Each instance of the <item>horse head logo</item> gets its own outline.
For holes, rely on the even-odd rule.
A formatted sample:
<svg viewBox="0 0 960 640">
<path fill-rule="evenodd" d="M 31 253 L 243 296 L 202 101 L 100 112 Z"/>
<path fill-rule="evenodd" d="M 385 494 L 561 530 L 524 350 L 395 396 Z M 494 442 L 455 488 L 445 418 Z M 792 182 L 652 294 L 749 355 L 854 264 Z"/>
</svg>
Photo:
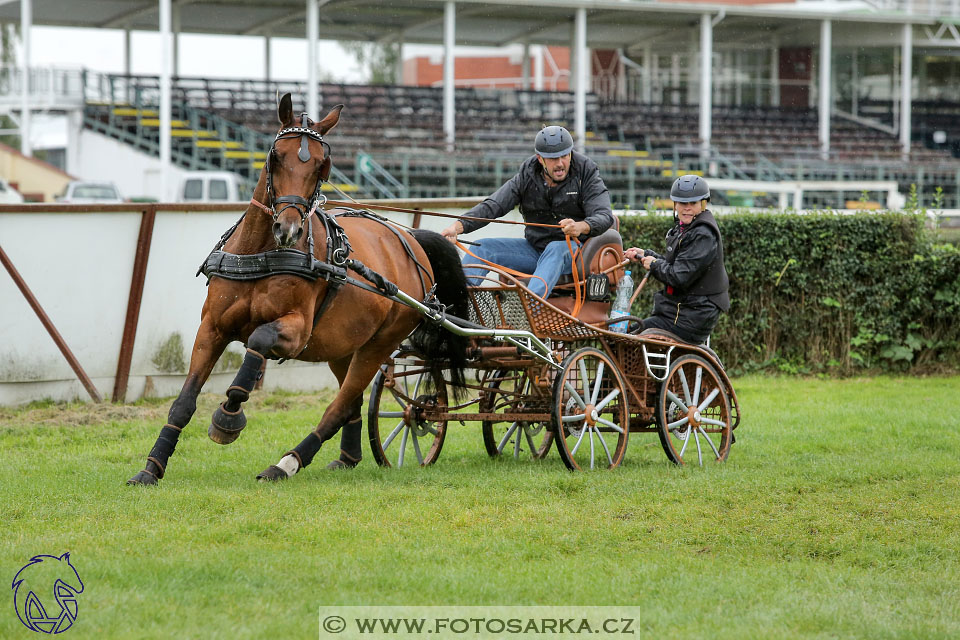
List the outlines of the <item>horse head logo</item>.
<svg viewBox="0 0 960 640">
<path fill-rule="evenodd" d="M 77 596 L 83 592 L 83 584 L 76 570 L 70 562 L 69 551 L 60 556 L 40 555 L 32 557 L 30 562 L 20 569 L 13 579 L 14 601 L 18 617 L 25 626 L 33 631 L 50 634 L 66 631 L 76 619 L 78 611 Z"/>
</svg>

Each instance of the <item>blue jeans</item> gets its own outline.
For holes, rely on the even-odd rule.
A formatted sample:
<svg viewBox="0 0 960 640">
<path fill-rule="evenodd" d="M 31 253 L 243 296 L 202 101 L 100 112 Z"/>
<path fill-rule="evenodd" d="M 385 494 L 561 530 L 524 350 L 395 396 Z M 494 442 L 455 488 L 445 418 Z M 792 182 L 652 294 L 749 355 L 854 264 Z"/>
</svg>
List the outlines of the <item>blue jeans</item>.
<svg viewBox="0 0 960 640">
<path fill-rule="evenodd" d="M 477 256 L 497 265 L 536 276 L 530 280 L 528 287 L 534 293 L 544 298 L 548 297 L 561 275 L 572 274 L 572 258 L 566 242 L 561 240 L 548 243 L 543 252 L 539 252 L 523 238 L 485 238 L 478 241 L 478 246 L 469 246 L 470 251 Z M 462 260 L 469 286 L 479 286 L 488 270 L 486 265 L 469 254 L 465 254 Z M 573 243 L 574 251 L 580 246 L 575 239 Z"/>
</svg>

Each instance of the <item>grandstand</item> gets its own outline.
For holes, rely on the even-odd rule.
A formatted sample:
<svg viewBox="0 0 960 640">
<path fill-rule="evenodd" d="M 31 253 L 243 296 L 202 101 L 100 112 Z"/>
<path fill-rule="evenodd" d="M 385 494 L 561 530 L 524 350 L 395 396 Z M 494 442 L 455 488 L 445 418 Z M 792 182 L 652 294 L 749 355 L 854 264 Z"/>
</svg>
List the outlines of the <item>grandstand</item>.
<svg viewBox="0 0 960 640">
<path fill-rule="evenodd" d="M 710 154 L 704 155 L 697 134 L 697 106 L 605 100 L 588 93 L 586 152 L 597 161 L 618 207 L 643 209 L 651 199 L 660 198 L 675 175 L 690 172 L 741 180 L 851 180 L 851 192 L 816 194 L 807 206 L 842 207 L 846 201 L 860 199 L 857 180 L 896 180 L 905 194 L 913 183 L 929 204 L 936 188 L 941 187 L 944 206 L 957 207 L 960 178 L 960 148 L 935 143 L 930 132 L 948 130 L 950 140 L 960 140 L 960 104 L 921 102 L 913 117 L 915 146 L 905 159 L 896 136 L 836 114 L 831 122 L 831 151 L 825 159 L 819 146 L 817 112 L 807 107 L 715 106 Z M 442 130 L 443 90 L 435 87 L 320 84 L 320 103 L 325 110 L 338 103 L 346 104 L 339 126 L 331 136 L 336 169 L 334 182 L 339 189 L 368 197 L 453 197 L 487 195 L 510 177 L 523 159 L 529 156 L 533 134 L 544 123 L 571 125 L 574 105 L 572 93 L 524 90 L 457 88 L 457 143 L 453 152 L 447 151 Z M 173 91 L 172 160 L 186 169 L 229 169 L 244 177 L 252 189 L 276 126 L 271 116 L 278 91 L 292 91 L 302 106 L 305 87 L 297 83 L 187 78 L 175 80 Z M 87 101 L 84 125 L 155 154 L 158 147 L 157 77 L 107 76 L 98 80 L 98 100 Z M 777 198 L 760 193 L 744 198 L 718 196 L 721 203 L 774 206 Z M 879 113 L 882 103 L 863 106 Z"/>
</svg>

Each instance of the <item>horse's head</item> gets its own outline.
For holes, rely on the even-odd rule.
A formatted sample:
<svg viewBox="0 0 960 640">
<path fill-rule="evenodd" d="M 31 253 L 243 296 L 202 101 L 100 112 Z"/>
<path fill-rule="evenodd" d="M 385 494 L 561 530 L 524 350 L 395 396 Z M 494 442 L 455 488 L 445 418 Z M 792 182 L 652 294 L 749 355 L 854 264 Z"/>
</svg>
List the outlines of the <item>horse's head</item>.
<svg viewBox="0 0 960 640">
<path fill-rule="evenodd" d="M 291 96 L 288 92 L 281 99 L 278 106 L 278 115 L 281 127 L 266 160 L 266 204 L 273 218 L 273 231 L 278 247 L 285 248 L 293 246 L 303 235 L 304 223 L 321 203 L 321 184 L 329 175 L 332 166 L 328 146 L 323 140 L 323 136 L 337 124 L 343 105 L 337 105 L 319 122 L 311 121 L 304 112 L 297 123 L 294 119 Z"/>
</svg>

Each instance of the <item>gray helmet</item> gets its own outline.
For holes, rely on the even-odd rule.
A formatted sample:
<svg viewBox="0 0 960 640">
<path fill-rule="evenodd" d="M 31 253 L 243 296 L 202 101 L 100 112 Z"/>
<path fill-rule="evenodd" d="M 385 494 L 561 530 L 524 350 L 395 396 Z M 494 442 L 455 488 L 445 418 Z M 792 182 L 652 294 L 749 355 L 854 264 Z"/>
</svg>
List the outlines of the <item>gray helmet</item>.
<svg viewBox="0 0 960 640">
<path fill-rule="evenodd" d="M 684 203 L 695 202 L 710 198 L 710 191 L 707 183 L 702 177 L 695 175 L 689 174 L 680 177 L 673 183 L 670 194 L 671 200 Z"/>
<path fill-rule="evenodd" d="M 571 134 L 563 127 L 559 126 L 546 126 L 537 134 L 535 142 L 535 149 L 537 154 L 545 158 L 555 158 L 567 155 L 572 151 L 574 144 Z"/>
</svg>

